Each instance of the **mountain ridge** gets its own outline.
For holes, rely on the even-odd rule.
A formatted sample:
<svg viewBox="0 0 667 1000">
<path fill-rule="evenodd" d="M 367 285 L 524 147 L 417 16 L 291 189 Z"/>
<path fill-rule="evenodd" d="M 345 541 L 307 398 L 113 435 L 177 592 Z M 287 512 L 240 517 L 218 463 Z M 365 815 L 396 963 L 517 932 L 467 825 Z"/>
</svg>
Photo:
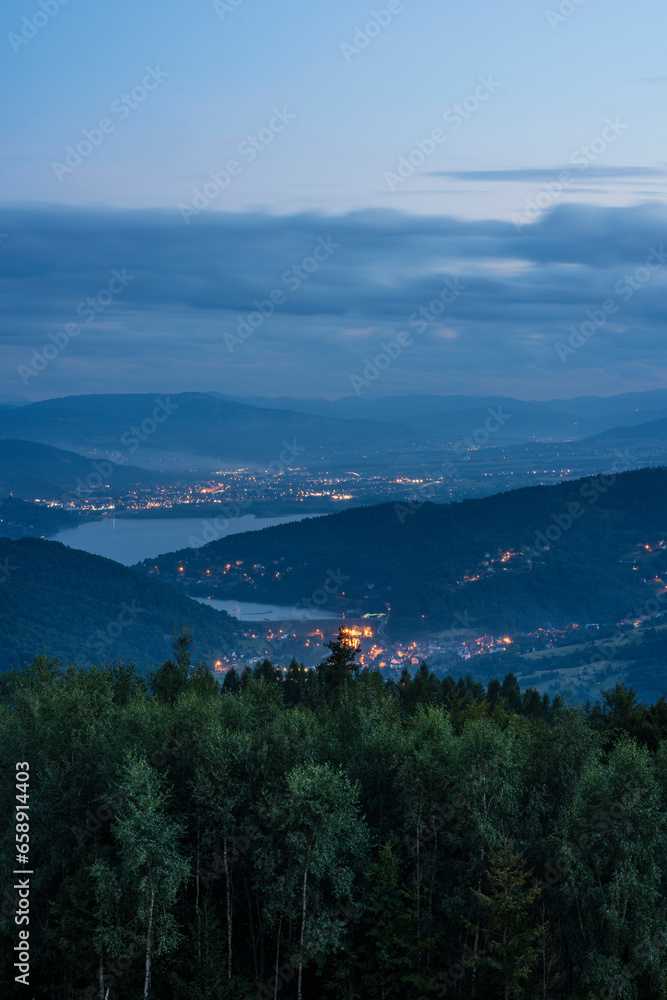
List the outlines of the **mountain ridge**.
<svg viewBox="0 0 667 1000">
<path fill-rule="evenodd" d="M 425 502 L 358 507 L 314 519 L 214 541 L 198 549 L 177 550 L 136 565 L 139 572 L 154 573 L 195 596 L 284 604 L 308 601 L 333 571 L 342 584 L 325 601 L 326 610 L 360 609 L 371 612 L 391 611 L 391 628 L 401 634 L 449 629 L 457 617 L 473 617 L 478 627 L 495 631 L 528 630 L 576 621 L 618 620 L 632 613 L 632 608 L 653 598 L 655 590 L 633 566 L 646 559 L 637 546 L 667 537 L 667 467 L 656 467 L 561 482 L 551 486 L 529 486 L 486 497 L 441 505 Z M 667 574 L 667 552 L 660 550 L 649 575 Z"/>
</svg>

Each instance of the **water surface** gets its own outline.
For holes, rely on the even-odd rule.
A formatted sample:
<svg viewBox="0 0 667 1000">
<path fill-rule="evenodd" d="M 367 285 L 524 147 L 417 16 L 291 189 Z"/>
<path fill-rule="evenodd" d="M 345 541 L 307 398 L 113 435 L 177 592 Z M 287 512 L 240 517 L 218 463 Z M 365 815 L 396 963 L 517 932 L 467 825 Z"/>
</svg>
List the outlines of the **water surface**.
<svg viewBox="0 0 667 1000">
<path fill-rule="evenodd" d="M 316 609 L 296 608 L 292 606 L 282 606 L 241 601 L 211 599 L 196 597 L 195 599 L 201 603 L 210 605 L 219 610 L 223 610 L 238 619 L 245 622 L 264 621 L 312 620 L 339 619 L 342 617 L 334 612 L 327 612 Z"/>
<path fill-rule="evenodd" d="M 252 531 L 323 515 L 313 514 L 297 514 L 273 517 L 256 517 L 250 513 L 240 517 L 231 519 L 219 518 L 224 530 L 215 530 L 213 518 L 160 518 L 152 519 L 107 517 L 58 532 L 53 538 L 73 548 L 109 558 L 125 565 L 131 565 L 148 558 L 153 558 L 164 553 L 188 547 L 198 547 L 203 543 L 247 531 Z"/>
</svg>

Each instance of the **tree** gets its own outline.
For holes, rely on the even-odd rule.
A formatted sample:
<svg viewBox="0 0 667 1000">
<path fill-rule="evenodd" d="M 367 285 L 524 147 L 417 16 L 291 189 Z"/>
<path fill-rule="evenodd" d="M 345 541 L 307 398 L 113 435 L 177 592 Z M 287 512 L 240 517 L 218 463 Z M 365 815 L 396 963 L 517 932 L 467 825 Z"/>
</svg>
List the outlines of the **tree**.
<svg viewBox="0 0 667 1000">
<path fill-rule="evenodd" d="M 162 781 L 146 760 L 130 754 L 126 759 L 119 788 L 120 808 L 112 829 L 117 846 L 120 864 L 119 873 L 114 872 L 106 862 L 97 862 L 93 870 L 100 884 L 113 886 L 115 882 L 127 892 L 132 902 L 134 926 L 145 942 L 145 968 L 143 996 L 148 997 L 151 985 L 154 955 L 163 955 L 177 948 L 180 938 L 173 911 L 179 889 L 189 875 L 189 865 L 178 849 L 181 827 L 167 816 L 167 800 Z"/>
<path fill-rule="evenodd" d="M 153 694 L 158 700 L 168 704 L 173 704 L 187 687 L 191 664 L 192 630 L 183 622 L 175 634 L 173 646 L 176 663 L 171 659 L 166 660 L 156 671 L 148 670 L 148 677 L 151 690 Z"/>
<path fill-rule="evenodd" d="M 415 699 L 412 676 L 407 666 L 404 666 L 401 672 L 398 683 L 398 692 L 401 705 L 406 713 L 410 713 L 414 707 Z"/>
<path fill-rule="evenodd" d="M 216 847 L 215 854 L 198 877 L 205 887 L 218 878 L 222 879 L 224 886 L 225 914 L 225 954 L 226 978 L 231 981 L 233 973 L 233 932 L 234 910 L 232 888 L 232 871 L 240 851 L 235 842 L 241 847 L 250 846 L 243 834 L 252 810 L 249 792 L 252 772 L 251 757 L 252 740 L 248 733 L 225 732 L 216 734 L 204 742 L 191 785 L 193 802 L 197 818 L 198 838 L 201 829 L 201 845 L 207 858 Z"/>
<path fill-rule="evenodd" d="M 626 688 L 625 684 L 617 683 L 612 690 L 601 689 L 602 704 L 597 701 L 590 715 L 593 726 L 605 734 L 607 744 L 610 748 L 624 733 L 655 747 L 659 741 L 659 736 L 655 740 L 652 723 L 647 707 L 639 701 L 633 687 Z"/>
<path fill-rule="evenodd" d="M 413 679 L 413 687 L 414 697 L 417 703 L 424 706 L 428 704 L 435 705 L 440 703 L 442 696 L 441 685 L 434 674 L 432 674 L 426 662 L 423 660 Z"/>
<path fill-rule="evenodd" d="M 488 924 L 482 931 L 486 954 L 478 962 L 503 1000 L 519 1000 L 524 994 L 524 986 L 536 966 L 540 949 L 536 942 L 543 928 L 531 926 L 533 905 L 540 892 L 539 887 L 530 888 L 528 884 L 533 874 L 527 867 L 523 854 L 514 851 L 511 841 L 506 839 L 498 850 L 491 854 L 486 876 L 489 887 L 486 893 L 476 891 L 475 895 L 487 914 Z"/>
<path fill-rule="evenodd" d="M 222 687 L 222 691 L 225 695 L 238 693 L 240 689 L 240 680 L 239 675 L 235 667 L 233 665 L 225 674 Z"/>
<path fill-rule="evenodd" d="M 487 686 L 486 698 L 492 711 L 496 706 L 500 699 L 501 683 L 498 679 L 492 677 Z"/>
<path fill-rule="evenodd" d="M 268 683 L 274 683 L 282 679 L 282 674 L 279 668 L 274 666 L 267 657 L 262 661 L 258 661 L 254 669 L 253 674 L 256 679 L 263 679 Z"/>
<path fill-rule="evenodd" d="M 607 983 L 619 997 L 636 997 L 636 985 L 628 981 L 628 971 L 633 965 L 639 972 L 661 977 L 661 954 L 667 945 L 663 872 L 667 854 L 667 827 L 654 762 L 648 750 L 625 736 L 614 746 L 607 760 L 596 761 L 585 768 L 578 779 L 569 807 L 559 826 L 562 838 L 561 867 L 565 874 L 560 889 L 562 918 L 568 933 L 563 935 L 569 965 L 577 970 L 581 982 L 597 989 Z"/>
<path fill-rule="evenodd" d="M 536 718 L 543 717 L 544 711 L 543 699 L 537 690 L 533 688 L 527 688 L 523 695 L 522 704 L 522 713 L 526 716 Z"/>
<path fill-rule="evenodd" d="M 355 661 L 357 650 L 356 646 L 351 644 L 346 638 L 342 628 L 338 632 L 338 639 L 325 644 L 331 651 L 330 656 L 318 666 L 318 676 L 323 682 L 325 689 L 335 691 L 344 686 L 348 678 L 357 674 L 359 668 Z"/>
<path fill-rule="evenodd" d="M 522 701 L 520 688 L 516 676 L 510 671 L 505 677 L 500 688 L 500 700 L 505 701 L 508 708 L 514 712 L 520 712 L 522 707 Z"/>
<path fill-rule="evenodd" d="M 121 957 L 132 961 L 139 953 L 139 940 L 125 924 L 125 915 L 123 905 L 123 872 L 120 864 L 115 865 L 106 857 L 96 859 L 90 867 L 90 877 L 94 887 L 95 904 L 94 911 L 94 939 L 98 960 L 98 979 L 100 1000 L 105 1000 L 108 990 L 114 985 L 115 974 L 106 972 L 107 963 Z"/>
<path fill-rule="evenodd" d="M 91 857 L 84 860 L 74 874 L 63 902 L 51 904 L 51 910 L 57 921 L 57 929 L 53 935 L 61 952 L 74 972 L 75 980 L 84 973 L 89 982 L 97 974 L 100 1000 L 104 1000 L 107 984 L 105 973 L 105 957 L 112 953 L 100 936 L 94 879 L 90 872 L 95 859 Z"/>
<path fill-rule="evenodd" d="M 346 777 L 328 766 L 311 763 L 294 768 L 287 777 L 289 799 L 284 824 L 285 844 L 293 860 L 289 883 L 283 885 L 282 897 L 289 907 L 287 916 L 295 916 L 298 929 L 298 944 L 294 953 L 294 960 L 298 968 L 297 997 L 302 1000 L 303 966 L 310 961 L 321 960 L 339 945 L 344 931 L 334 902 L 351 896 L 354 880 L 354 867 L 363 855 L 367 834 L 358 806 L 358 793 Z"/>
<path fill-rule="evenodd" d="M 368 922 L 365 936 L 368 943 L 364 983 L 367 996 L 378 996 L 383 999 L 400 994 L 403 973 L 407 972 L 404 951 L 403 929 L 400 924 L 403 908 L 399 884 L 397 860 L 390 844 L 386 843 L 381 848 L 378 860 L 372 864 L 365 877 L 366 889 L 363 900 Z"/>
<path fill-rule="evenodd" d="M 305 685 L 306 681 L 305 674 L 305 668 L 297 662 L 295 658 L 292 658 L 287 671 L 284 683 L 285 703 L 291 706 L 297 705 L 300 701 L 302 696 L 302 689 Z"/>
<path fill-rule="evenodd" d="M 213 672 L 208 664 L 204 661 L 200 660 L 191 668 L 188 681 L 188 688 L 201 698 L 217 698 L 220 694 L 220 689 L 219 684 Z"/>
<path fill-rule="evenodd" d="M 364 971 L 364 996 L 380 997 L 384 1000 L 403 1000 L 407 997 L 422 996 L 429 988 L 432 982 L 431 974 L 421 968 L 425 943 L 419 927 L 418 908 L 415 904 L 415 897 L 422 894 L 422 888 L 414 883 L 407 889 L 400 886 L 397 859 L 389 843 L 382 845 L 378 860 L 372 864 L 365 877 L 366 887 L 362 902 L 365 913 L 366 956 L 361 961 Z M 436 943 L 433 938 L 425 944 L 432 946 Z"/>
<path fill-rule="evenodd" d="M 451 890 L 456 898 L 465 888 L 481 892 L 489 855 L 501 845 L 508 832 L 517 827 L 520 815 L 522 780 L 525 770 L 528 749 L 512 725 L 502 729 L 494 723 L 482 718 L 467 722 L 460 737 L 454 742 L 450 778 L 455 788 L 447 830 L 449 851 L 454 853 L 457 864 L 450 877 L 456 876 L 456 883 Z M 466 925 L 472 934 L 471 989 L 474 994 L 477 971 L 477 958 L 480 946 L 480 925 L 472 911 L 460 915 L 465 919 L 469 914 L 472 918 Z M 461 954 L 469 943 L 461 940 Z"/>
</svg>

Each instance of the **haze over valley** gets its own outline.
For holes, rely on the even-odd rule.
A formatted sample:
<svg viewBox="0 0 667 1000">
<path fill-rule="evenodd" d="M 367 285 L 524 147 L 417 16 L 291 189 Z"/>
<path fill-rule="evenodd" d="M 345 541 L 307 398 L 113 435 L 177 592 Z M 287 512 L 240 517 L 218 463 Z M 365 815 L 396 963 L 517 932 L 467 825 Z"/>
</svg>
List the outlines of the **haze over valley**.
<svg viewBox="0 0 667 1000">
<path fill-rule="evenodd" d="M 4 142 L 0 165 L 0 994 L 2 1000 L 659 1000 L 667 995 L 667 173 L 664 148 L 665 0 L 483 2 L 248 0 L 34 0 L 1 5 Z"/>
</svg>

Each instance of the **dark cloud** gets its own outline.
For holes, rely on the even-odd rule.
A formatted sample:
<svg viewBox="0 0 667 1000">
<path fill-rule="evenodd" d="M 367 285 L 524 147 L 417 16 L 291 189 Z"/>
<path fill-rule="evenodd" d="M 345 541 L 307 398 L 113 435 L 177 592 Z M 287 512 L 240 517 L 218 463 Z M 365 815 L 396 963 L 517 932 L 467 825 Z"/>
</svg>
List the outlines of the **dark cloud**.
<svg viewBox="0 0 667 1000">
<path fill-rule="evenodd" d="M 10 235 L 0 248 L 0 293 L 4 304 L 0 341 L 13 362 L 2 383 L 2 390 L 26 392 L 15 371 L 51 333 L 76 320 L 81 302 L 105 289 L 114 269 L 132 276 L 130 282 L 28 389 L 58 395 L 67 393 L 110 389 L 151 389 L 159 383 L 185 388 L 221 387 L 241 392 L 311 394 L 314 390 L 338 395 L 350 390 L 347 378 L 382 339 L 409 328 L 416 344 L 384 378 L 385 391 L 439 384 L 444 392 L 478 382 L 499 392 L 509 377 L 524 386 L 528 397 L 547 379 L 564 376 L 553 346 L 605 298 L 616 295 L 613 285 L 642 264 L 667 233 L 667 208 L 657 203 L 625 209 L 562 204 L 519 231 L 512 222 L 417 216 L 377 208 L 341 216 L 203 212 L 187 226 L 176 211 L 106 211 L 44 207 L 13 208 L 3 211 L 3 228 Z M 571 363 L 571 370 L 591 365 L 597 381 L 623 379 L 623 361 L 661 365 L 666 312 L 664 267 L 638 289 Z M 281 291 L 285 299 L 238 350 L 228 351 L 223 334 L 235 331 L 240 320 L 270 298 L 272 291 Z M 438 296 L 446 277 L 466 287 L 425 330 L 409 320 Z M 316 247 L 327 258 L 310 271 Z"/>
</svg>

